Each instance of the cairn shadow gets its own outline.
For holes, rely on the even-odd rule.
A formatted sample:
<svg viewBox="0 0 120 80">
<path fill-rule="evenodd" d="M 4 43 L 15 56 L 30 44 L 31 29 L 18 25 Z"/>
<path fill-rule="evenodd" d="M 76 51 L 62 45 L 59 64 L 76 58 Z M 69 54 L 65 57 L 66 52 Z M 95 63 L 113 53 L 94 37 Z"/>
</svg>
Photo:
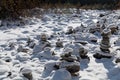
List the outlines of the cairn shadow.
<svg viewBox="0 0 120 80">
<path fill-rule="evenodd" d="M 103 64 L 105 69 L 107 69 L 108 73 L 107 71 L 107 76 L 108 80 L 120 80 L 120 79 L 116 79 L 118 78 L 114 75 L 117 75 L 118 76 L 117 74 L 119 73 L 119 74 L 120 76 L 120 74 L 119 71 L 120 72 L 120 68 L 119 70 L 116 68 L 115 69 L 115 65 L 116 65 L 113 61 L 114 58 L 109 59 L 105 58 L 103 59 L 97 59 L 95 60 L 97 64 L 98 63 L 102 63 Z"/>
<path fill-rule="evenodd" d="M 80 70 L 82 71 L 87 68 L 88 68 L 88 63 L 90 63 L 86 60 L 81 60 L 80 63 Z"/>
</svg>

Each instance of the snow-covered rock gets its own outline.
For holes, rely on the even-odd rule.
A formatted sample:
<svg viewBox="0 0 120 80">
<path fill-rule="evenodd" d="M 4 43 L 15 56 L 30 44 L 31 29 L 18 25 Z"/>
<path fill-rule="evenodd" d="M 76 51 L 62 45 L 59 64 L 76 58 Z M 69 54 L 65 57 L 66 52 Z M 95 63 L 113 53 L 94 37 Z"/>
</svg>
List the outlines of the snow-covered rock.
<svg viewBox="0 0 120 80">
<path fill-rule="evenodd" d="M 29 68 L 27 68 L 25 67 L 21 69 L 21 72 L 23 76 L 29 80 L 33 80 L 32 70 Z"/>
<path fill-rule="evenodd" d="M 71 80 L 72 79 L 71 75 L 67 70 L 63 68 L 64 69 L 60 69 L 52 73 L 53 75 L 51 79 L 52 80 Z"/>
<path fill-rule="evenodd" d="M 20 61 L 26 61 L 30 59 L 31 57 L 29 54 L 21 52 L 20 52 L 16 55 L 16 59 Z"/>
</svg>

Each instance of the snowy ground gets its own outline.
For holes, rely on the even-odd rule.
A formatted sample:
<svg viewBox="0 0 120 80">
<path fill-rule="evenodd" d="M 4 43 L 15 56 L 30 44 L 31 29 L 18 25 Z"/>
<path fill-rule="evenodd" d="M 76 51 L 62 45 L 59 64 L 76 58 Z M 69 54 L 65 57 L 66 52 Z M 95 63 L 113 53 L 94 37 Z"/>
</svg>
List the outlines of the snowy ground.
<svg viewBox="0 0 120 80">
<path fill-rule="evenodd" d="M 52 76 L 48 74 L 48 76 L 46 75 L 48 77 L 43 77 L 44 65 L 49 62 L 56 61 L 56 59 L 49 59 L 51 60 L 44 59 L 40 59 L 37 57 L 33 57 L 38 53 L 40 53 L 40 47 L 38 48 L 38 52 L 34 53 L 35 49 L 31 49 L 26 46 L 27 39 L 28 37 L 32 38 L 37 45 L 35 46 L 39 46 L 39 40 L 41 33 L 45 33 L 49 35 L 50 37 L 49 41 L 52 45 L 51 49 L 57 54 L 57 57 L 60 57 L 60 53 L 61 55 L 63 51 L 63 48 L 58 49 L 55 47 L 55 43 L 59 37 L 64 42 L 63 45 L 65 46 L 71 42 L 71 41 L 75 41 L 73 35 L 74 34 L 66 35 L 65 33 L 70 25 L 74 28 L 79 27 L 80 27 L 82 23 L 85 27 L 85 29 L 83 33 L 76 33 L 81 36 L 78 37 L 82 37 L 81 39 L 88 42 L 88 44 L 84 46 L 88 51 L 88 56 L 90 57 L 90 61 L 89 63 L 84 60 L 80 60 L 80 76 L 74 77 L 72 77 L 72 80 L 120 80 L 120 68 L 119 63 L 117 64 L 116 65 L 115 60 L 116 56 L 120 57 L 119 53 L 120 51 L 116 51 L 115 49 L 120 46 L 120 44 L 118 40 L 118 45 L 114 45 L 114 41 L 115 43 L 117 41 L 119 37 L 119 33 L 115 35 L 112 35 L 110 39 L 111 47 L 111 51 L 113 52 L 114 56 L 110 59 L 96 59 L 92 56 L 96 51 L 96 49 L 99 49 L 99 46 L 101 38 L 100 33 L 93 34 L 89 33 L 88 32 L 89 28 L 95 26 L 97 21 L 101 21 L 101 25 L 102 24 L 102 20 L 106 18 L 107 20 L 106 24 L 109 28 L 109 25 L 116 25 L 120 28 L 120 11 L 108 11 L 90 10 L 81 10 L 81 13 L 77 14 L 76 13 L 72 14 L 53 14 L 48 13 L 44 14 L 39 20 L 38 18 L 26 19 L 26 25 L 21 25 L 19 26 L 14 23 L 8 25 L 4 23 L 4 24 L 0 29 L 0 80 L 27 80 L 21 73 L 21 68 L 26 67 L 32 70 L 33 80 L 51 80 Z M 24 47 L 29 49 L 29 53 L 17 52 L 17 49 L 19 45 L 23 45 Z M 89 41 L 92 37 L 96 37 L 98 39 L 97 43 L 93 43 Z M 9 44 L 14 42 L 15 48 L 10 49 Z M 105 14 L 105 16 L 99 18 L 99 14 Z M 10 77 L 9 75 L 10 71 L 11 73 Z M 59 58 L 57 58 L 58 62 Z M 9 60 L 9 62 L 7 61 L 5 60 Z M 53 37 L 50 36 L 53 35 Z M 115 54 L 118 53 L 117 55 Z M 58 80 L 60 79 L 55 79 Z"/>
</svg>

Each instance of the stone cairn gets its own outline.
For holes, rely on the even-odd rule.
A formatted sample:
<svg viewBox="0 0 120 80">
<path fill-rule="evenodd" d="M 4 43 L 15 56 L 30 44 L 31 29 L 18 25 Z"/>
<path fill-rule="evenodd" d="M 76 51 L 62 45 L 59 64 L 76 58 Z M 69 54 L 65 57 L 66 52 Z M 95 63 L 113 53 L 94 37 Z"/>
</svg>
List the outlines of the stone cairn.
<svg viewBox="0 0 120 80">
<path fill-rule="evenodd" d="M 66 53 L 68 52 L 64 53 L 65 54 L 61 55 L 61 60 L 66 60 L 64 61 L 72 62 L 77 61 L 77 60 L 76 56 L 72 55 L 72 53 L 70 52 Z"/>
<path fill-rule="evenodd" d="M 101 26 L 99 21 L 97 22 L 95 27 L 91 27 L 89 30 L 90 33 L 100 32 L 100 26 Z"/>
<path fill-rule="evenodd" d="M 80 62 L 79 64 L 78 59 L 75 55 L 71 55 L 73 54 L 69 52 L 68 53 L 64 53 L 61 57 L 61 61 L 62 59 L 61 63 L 60 68 L 66 68 L 66 70 L 68 70 L 72 76 L 78 76 L 80 74 L 78 73 L 80 70 Z"/>
<path fill-rule="evenodd" d="M 16 43 L 14 42 L 10 42 L 8 47 L 12 50 L 13 49 L 15 49 Z"/>
<path fill-rule="evenodd" d="M 83 47 L 82 46 L 79 50 L 79 55 L 81 59 L 88 59 L 90 62 L 90 59 L 87 54 L 88 53 L 87 49 L 86 49 Z"/>
<path fill-rule="evenodd" d="M 56 47 L 63 47 L 63 43 L 59 38 L 56 43 Z"/>
<path fill-rule="evenodd" d="M 110 46 L 110 35 L 111 35 L 111 30 L 110 29 L 104 29 L 103 32 L 101 33 L 102 39 L 100 44 L 100 50 L 103 51 L 101 52 L 100 53 L 98 52 L 97 53 L 93 55 L 95 58 L 97 58 L 97 59 L 101 59 L 101 58 L 111 58 L 112 57 L 111 54 L 109 54 L 110 53 L 110 50 L 109 49 L 111 46 Z M 102 52 L 104 52 L 102 53 Z M 104 54 L 103 54 L 104 53 Z"/>
<path fill-rule="evenodd" d="M 44 42 L 46 42 L 48 38 L 47 34 L 43 33 L 42 33 L 40 37 L 40 40 Z"/>
<path fill-rule="evenodd" d="M 27 46 L 31 47 L 29 48 L 34 48 L 35 44 L 36 45 L 34 41 L 35 40 L 33 40 L 30 38 L 28 38 L 27 41 Z"/>
<path fill-rule="evenodd" d="M 40 39 L 42 43 L 43 45 L 44 43 L 44 47 L 51 47 L 51 45 L 49 41 L 48 40 L 48 35 L 44 33 L 42 33 L 40 37 Z"/>
<path fill-rule="evenodd" d="M 118 26 L 112 25 L 114 26 L 110 26 L 111 34 L 116 34 L 118 32 L 119 28 Z"/>
<path fill-rule="evenodd" d="M 110 40 L 111 30 L 109 29 L 104 29 L 102 33 L 101 32 L 102 39 L 100 45 L 100 50 L 104 52 L 110 52 L 109 47 L 110 49 L 110 42 L 109 38 Z"/>
<path fill-rule="evenodd" d="M 31 51 L 27 48 L 25 47 L 24 47 L 21 45 L 19 45 L 17 49 L 18 52 L 22 52 L 27 53 Z"/>
<path fill-rule="evenodd" d="M 67 31 L 66 34 L 71 34 L 75 32 L 72 26 L 69 26 Z"/>
<path fill-rule="evenodd" d="M 51 70 L 52 73 L 52 70 L 57 70 L 57 71 L 61 69 L 64 69 L 67 70 L 71 74 L 71 76 L 78 76 L 79 75 L 79 71 L 80 71 L 80 63 L 78 62 L 78 58 L 75 55 L 72 55 L 72 50 L 69 51 L 68 52 L 65 52 L 61 55 L 61 58 L 60 61 L 55 61 L 55 62 L 48 63 L 45 65 L 45 72 L 46 70 Z M 51 69 L 53 69 L 51 70 Z"/>
</svg>

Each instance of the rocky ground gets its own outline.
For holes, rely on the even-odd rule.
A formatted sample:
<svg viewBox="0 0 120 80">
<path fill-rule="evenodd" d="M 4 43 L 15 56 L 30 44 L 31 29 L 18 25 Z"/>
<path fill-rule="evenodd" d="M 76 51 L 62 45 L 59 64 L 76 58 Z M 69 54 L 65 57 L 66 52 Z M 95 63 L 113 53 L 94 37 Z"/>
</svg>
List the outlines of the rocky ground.
<svg viewBox="0 0 120 80">
<path fill-rule="evenodd" d="M 58 14 L 52 13 L 46 13 L 41 16 L 43 17 L 37 18 L 27 18 L 22 22 L 11 22 L 13 23 L 5 22 L 1 24 L 0 31 L 0 80 L 119 80 L 120 72 L 119 58 L 120 56 L 119 54 L 120 50 L 120 35 L 119 37 L 120 31 L 120 11 L 114 11 L 92 10 L 82 10 L 81 9 L 79 13 L 76 13 L 76 10 L 72 9 L 71 10 L 72 13 L 56 13 Z M 103 37 L 102 32 L 106 33 L 111 29 L 111 33 L 107 42 L 102 41 Z M 103 51 L 100 49 L 101 45 L 101 41 L 103 42 L 102 47 L 104 50 L 104 45 L 110 45 L 109 50 L 109 52 Z M 99 58 L 100 59 L 94 57 L 94 56 L 97 52 L 103 56 Z"/>
</svg>

